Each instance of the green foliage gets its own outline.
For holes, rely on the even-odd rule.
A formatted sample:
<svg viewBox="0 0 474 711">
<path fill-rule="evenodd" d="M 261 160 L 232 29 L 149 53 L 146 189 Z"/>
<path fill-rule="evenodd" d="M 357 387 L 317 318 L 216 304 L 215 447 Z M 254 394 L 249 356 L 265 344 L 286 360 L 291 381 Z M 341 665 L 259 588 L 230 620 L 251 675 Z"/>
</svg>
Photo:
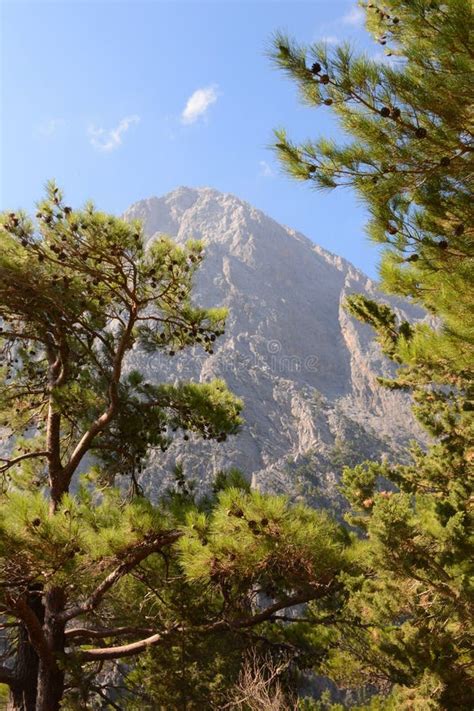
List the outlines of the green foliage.
<svg viewBox="0 0 474 711">
<path fill-rule="evenodd" d="M 158 708 L 169 709 L 186 709 L 190 711 L 223 707 L 226 699 L 226 692 L 236 680 L 244 650 L 252 643 L 243 637 L 227 632 L 222 632 L 217 635 L 205 637 L 190 634 L 179 642 L 168 645 L 162 649 L 156 649 L 139 659 L 135 667 L 127 677 L 126 682 L 129 699 L 121 702 L 127 711 L 154 711 Z M 182 595 L 184 605 L 188 608 L 189 592 L 187 598 Z"/>
<path fill-rule="evenodd" d="M 129 709 L 165 707 L 170 708 L 221 708 L 232 684 L 236 682 L 245 650 L 252 649 L 278 656 L 287 647 L 278 618 L 278 611 L 262 620 L 255 630 L 247 632 L 247 623 L 240 627 L 246 618 L 264 613 L 277 600 L 288 600 L 296 592 L 300 598 L 332 596 L 340 570 L 346 565 L 344 560 L 345 534 L 325 516 L 303 506 L 293 507 L 282 497 L 264 496 L 244 488 L 223 487 L 224 480 L 242 480 L 236 470 L 219 477 L 219 492 L 212 502 L 206 501 L 203 507 L 185 508 L 186 523 L 182 537 L 176 547 L 177 557 L 168 559 L 168 576 L 161 580 L 160 599 L 153 604 L 153 614 L 178 619 L 190 626 L 186 634 L 152 650 L 140 660 L 125 682 L 131 696 Z"/>
<path fill-rule="evenodd" d="M 279 654 L 286 611 L 311 600 L 328 600 L 339 594 L 341 575 L 353 565 L 346 556 L 348 534 L 326 515 L 278 497 L 252 492 L 240 471 L 219 472 L 212 494 L 199 503 L 180 463 L 175 468 L 175 487 L 155 505 L 142 492 L 137 478 L 151 448 L 165 450 L 175 434 L 223 441 L 239 427 L 241 404 L 219 380 L 207 383 L 149 383 L 141 372 L 126 369 L 125 356 L 138 347 L 172 356 L 178 349 L 199 344 L 209 352 L 223 325 L 224 311 L 199 309 L 191 303 L 192 277 L 202 258 L 202 245 L 193 242 L 183 249 L 164 237 L 145 248 L 141 227 L 95 211 L 91 205 L 77 212 L 65 205 L 58 189 L 50 184 L 46 200 L 39 205 L 37 229 L 23 214 L 10 213 L 1 220 L 0 290 L 1 348 L 4 364 L 0 386 L 0 401 L 8 451 L 0 462 L 5 484 L 0 498 L 0 560 L 2 613 L 11 624 L 0 681 L 7 680 L 15 694 L 29 687 L 48 711 L 87 709 L 112 701 L 113 668 L 127 708 L 202 708 L 209 698 L 219 704 L 239 671 L 241 655 L 251 645 Z M 112 487 L 119 474 L 129 474 L 132 489 Z"/>
<path fill-rule="evenodd" d="M 339 577 L 348 565 L 345 556 L 347 537 L 343 529 L 330 521 L 327 515 L 302 506 L 290 506 L 284 498 L 264 495 L 241 488 L 221 488 L 217 497 L 201 506 L 193 501 L 190 484 L 185 482 L 182 470 L 178 469 L 176 476 L 181 493 L 186 489 L 186 496 L 166 498 L 157 508 L 142 498 L 127 504 L 115 491 L 108 491 L 107 500 L 90 509 L 90 501 L 68 500 L 68 515 L 58 511 L 58 528 L 72 515 L 74 523 L 80 520 L 81 550 L 76 552 L 71 589 L 83 599 L 91 596 L 115 567 L 141 544 L 173 526 L 181 531 L 177 542 L 145 557 L 104 596 L 99 607 L 81 614 L 80 634 L 69 641 L 68 669 L 71 691 L 66 695 L 65 708 L 89 708 L 98 695 L 91 659 L 91 630 L 109 628 L 109 635 L 104 630 L 103 642 L 110 642 L 123 634 L 119 630 L 130 629 L 137 635 L 161 630 L 162 641 L 143 649 L 143 654 L 134 665 L 132 655 L 122 670 L 122 697 L 125 708 L 136 709 L 171 708 L 202 708 L 206 698 L 218 708 L 238 674 L 245 649 L 256 648 L 278 655 L 286 644 L 279 616 L 296 604 L 313 598 L 332 599 L 339 586 Z M 38 553 L 35 559 L 38 581 L 52 573 L 42 570 L 52 556 Z M 58 546 L 49 540 L 49 545 L 58 555 L 64 541 L 57 535 Z M 237 471 L 229 472 L 229 479 L 237 480 Z M 70 543 L 77 548 L 77 537 Z"/>
<path fill-rule="evenodd" d="M 395 686 L 393 691 L 388 695 L 374 695 L 365 703 L 358 702 L 351 704 L 332 703 L 330 693 L 324 691 L 319 700 L 304 698 L 298 705 L 298 711 L 343 711 L 347 709 L 355 711 L 434 711 L 439 708 L 436 698 L 437 690 L 427 678 L 420 694 L 412 690 L 408 690 Z"/>
<path fill-rule="evenodd" d="M 16 695 L 25 691 L 41 696 L 44 709 L 56 711 L 63 695 L 66 670 L 71 680 L 71 708 L 94 688 L 98 662 L 93 661 L 87 684 L 81 680 L 81 671 L 88 663 L 80 657 L 86 647 L 92 660 L 90 640 L 119 642 L 149 634 L 153 616 L 144 619 L 148 590 L 127 578 L 149 559 L 156 576 L 167 568 L 157 562 L 182 534 L 173 507 L 157 507 L 141 494 L 138 476 L 151 449 L 166 450 L 178 430 L 189 436 L 222 441 L 239 428 L 242 404 L 220 380 L 204 383 L 148 383 L 140 372 L 126 370 L 126 357 L 135 347 L 172 357 L 176 351 L 200 344 L 208 353 L 224 327 L 225 309 L 199 309 L 191 300 L 193 277 L 203 258 L 202 244 L 191 240 L 183 249 L 165 236 L 146 246 L 141 226 L 96 211 L 92 205 L 76 212 L 66 205 L 58 188 L 51 183 L 32 223 L 23 213 L 7 213 L 0 217 L 0 425 L 6 450 L 1 459 L 0 536 L 1 607 L 9 622 L 4 667 L 0 667 L 0 681 L 7 680 Z M 131 487 L 129 499 L 110 487 L 119 474 L 129 475 Z M 65 630 L 69 621 L 81 619 L 88 629 L 78 628 L 70 640 Z M 77 482 L 79 471 L 87 470 L 82 483 Z M 122 621 L 119 629 L 112 627 L 116 617 Z"/>
<path fill-rule="evenodd" d="M 217 505 L 210 518 L 199 512 L 190 512 L 187 518 L 186 534 L 177 544 L 181 554 L 181 563 L 189 579 L 204 582 L 229 578 L 237 587 L 241 585 L 250 588 L 257 586 L 274 591 L 283 585 L 282 592 L 290 593 L 292 589 L 302 590 L 312 587 L 316 579 L 332 581 L 343 564 L 343 551 L 345 540 L 342 530 L 323 512 L 316 512 L 302 505 L 290 507 L 284 498 L 230 488 L 219 493 Z"/>
<path fill-rule="evenodd" d="M 203 384 L 151 385 L 137 372 L 125 373 L 123 366 L 126 354 L 137 347 L 173 356 L 179 350 L 199 344 L 208 352 L 224 327 L 225 309 L 200 309 L 191 302 L 192 279 L 204 256 L 201 243 L 192 241 L 183 249 L 164 236 L 145 247 L 142 227 L 96 211 L 91 204 L 78 212 L 65 205 L 60 190 L 50 183 L 46 198 L 39 206 L 36 226 L 22 213 L 3 214 L 0 223 L 1 250 L 0 261 L 0 349 L 3 359 L 0 389 L 0 422 L 14 442 L 12 461 L 1 467 L 15 477 L 41 485 L 51 470 L 53 459 L 64 480 L 60 494 L 66 489 L 86 450 L 92 453 L 109 479 L 119 473 L 134 473 L 141 467 L 149 447 L 168 448 L 172 432 L 182 427 L 207 438 L 223 439 L 238 428 L 241 403 L 227 391 L 222 381 Z M 56 449 L 54 457 L 46 444 L 54 438 Z M 55 438 L 50 437 L 54 422 Z"/>
<path fill-rule="evenodd" d="M 128 503 L 121 499 L 118 491 L 107 491 L 101 503 L 92 502 L 89 496 L 64 496 L 61 507 L 51 515 L 48 501 L 41 493 L 13 492 L 4 497 L 0 513 L 0 560 L 2 579 L 6 580 L 5 587 L 13 593 L 32 584 L 55 586 L 67 581 L 71 594 L 82 594 L 97 583 L 97 575 L 85 572 L 100 562 L 120 558 L 121 553 L 146 538 L 165 530 L 170 521 L 145 498 L 137 498 Z"/>
<path fill-rule="evenodd" d="M 215 477 L 212 489 L 214 495 L 217 495 L 221 491 L 231 488 L 240 489 L 248 493 L 250 492 L 250 484 L 244 476 L 241 471 L 235 468 L 232 468 L 227 471 L 218 471 Z"/>
<path fill-rule="evenodd" d="M 350 45 L 342 45 L 330 50 L 323 42 L 303 48 L 282 35 L 276 35 L 272 56 L 274 60 L 298 85 L 306 103 L 332 111 L 352 140 L 342 146 L 324 138 L 294 145 L 283 131 L 278 131 L 275 149 L 285 169 L 293 176 L 309 181 L 319 188 L 331 188 L 341 185 L 352 185 L 369 209 L 371 218 L 368 228 L 370 237 L 384 246 L 381 269 L 382 285 L 386 291 L 411 297 L 443 319 L 444 329 L 432 336 L 424 356 L 434 370 L 451 371 L 454 379 L 461 368 L 472 372 L 474 338 L 469 293 L 473 294 L 472 157 L 470 114 L 473 100 L 470 37 L 473 25 L 471 4 L 466 0 L 452 0 L 443 5 L 422 0 L 407 2 L 393 0 L 384 6 L 374 3 L 365 4 L 368 28 L 397 59 L 392 65 L 355 55 Z"/>
<path fill-rule="evenodd" d="M 354 508 L 348 519 L 364 536 L 354 550 L 363 571 L 344 577 L 343 617 L 349 626 L 334 626 L 326 642 L 330 650 L 319 669 L 343 685 L 362 686 L 375 683 L 394 685 L 389 696 L 374 699 L 366 708 L 467 709 L 473 706 L 472 685 L 472 508 L 474 323 L 473 319 L 472 142 L 472 8 L 468 0 L 448 0 L 444 2 L 389 0 L 384 3 L 360 3 L 365 10 L 367 28 L 396 60 L 383 63 L 358 55 L 347 44 L 331 49 L 321 43 L 304 48 L 280 34 L 275 38 L 272 59 L 298 84 L 305 102 L 316 107 L 330 107 L 349 139 L 343 144 L 323 138 L 295 145 L 279 130 L 275 149 L 288 173 L 324 189 L 344 185 L 353 187 L 370 212 L 369 237 L 382 245 L 381 284 L 386 291 L 413 300 L 437 319 L 413 326 L 400 320 L 390 307 L 353 294 L 348 300 L 349 313 L 374 327 L 382 351 L 398 365 L 396 377 L 381 384 L 412 391 L 415 416 L 433 439 L 427 450 L 413 443 L 408 464 L 369 462 L 344 471 L 343 491 Z M 318 644 L 318 630 L 308 635 Z"/>
</svg>

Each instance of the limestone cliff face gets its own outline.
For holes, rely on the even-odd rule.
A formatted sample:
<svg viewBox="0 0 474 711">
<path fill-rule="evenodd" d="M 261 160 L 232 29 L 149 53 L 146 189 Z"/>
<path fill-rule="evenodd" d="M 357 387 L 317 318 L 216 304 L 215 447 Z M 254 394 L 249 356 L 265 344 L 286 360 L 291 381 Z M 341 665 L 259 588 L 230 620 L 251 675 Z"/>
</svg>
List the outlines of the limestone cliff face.
<svg viewBox="0 0 474 711">
<path fill-rule="evenodd" d="M 218 339 L 212 356 L 197 349 L 172 359 L 159 355 L 151 357 L 135 350 L 128 365 L 145 370 L 149 379 L 195 379 L 202 382 L 220 376 L 245 403 L 242 433 L 221 444 L 177 440 L 168 453 L 153 456 L 143 481 L 154 488 L 162 487 L 175 460 L 184 459 L 187 471 L 205 487 L 217 469 L 239 466 L 259 488 L 324 500 L 333 498 L 341 464 L 394 452 L 417 432 L 405 395 L 380 388 L 375 377 L 391 373 L 391 367 L 374 342 L 371 329 L 353 320 L 342 307 L 346 296 L 357 291 L 379 299 L 374 283 L 342 258 L 329 253 L 299 233 L 280 225 L 239 198 L 210 189 L 179 188 L 166 196 L 139 201 L 125 212 L 126 219 L 142 219 L 149 241 L 166 232 L 180 244 L 197 237 L 205 243 L 205 259 L 196 281 L 195 302 L 205 306 L 227 306 L 229 313 L 225 335 Z M 390 302 L 409 320 L 423 319 L 424 314 L 406 302 Z"/>
</svg>

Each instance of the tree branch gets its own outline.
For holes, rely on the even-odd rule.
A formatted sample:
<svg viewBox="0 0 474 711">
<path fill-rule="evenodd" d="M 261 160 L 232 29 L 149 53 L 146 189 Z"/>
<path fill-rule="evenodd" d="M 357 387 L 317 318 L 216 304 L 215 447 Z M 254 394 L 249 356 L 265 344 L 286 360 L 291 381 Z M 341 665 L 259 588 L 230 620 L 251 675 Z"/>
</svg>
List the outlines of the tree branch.
<svg viewBox="0 0 474 711">
<path fill-rule="evenodd" d="M 103 661 L 117 659 L 123 657 L 133 656 L 141 653 L 148 648 L 163 642 L 175 632 L 179 630 L 182 632 L 188 631 L 176 625 L 162 633 L 157 633 L 139 641 L 128 644 L 115 647 L 88 649 L 90 650 L 79 651 L 79 659 L 81 662 L 94 661 Z"/>
<path fill-rule="evenodd" d="M 204 626 L 184 628 L 176 624 L 164 632 L 155 634 L 141 640 L 128 644 L 115 647 L 103 648 L 98 648 L 81 651 L 78 654 L 81 662 L 101 660 L 108 660 L 140 654 L 148 648 L 164 642 L 171 636 L 177 632 L 182 634 L 191 633 L 211 634 L 222 630 L 235 629 L 245 629 L 256 625 L 269 619 L 278 611 L 296 605 L 308 602 L 324 594 L 320 588 L 324 588 L 327 593 L 330 584 L 319 586 L 318 590 L 314 589 L 305 593 L 298 593 L 281 600 L 249 618 L 229 621 L 224 619 Z"/>
<path fill-rule="evenodd" d="M 244 629 L 268 620 L 274 616 L 277 611 L 291 607 L 311 601 L 320 597 L 327 592 L 329 585 L 323 585 L 324 591 L 323 593 L 320 588 L 309 591 L 305 593 L 298 593 L 278 601 L 264 610 L 245 620 L 226 622 L 226 626 L 238 629 Z"/>
<path fill-rule="evenodd" d="M 103 638 L 121 636 L 144 634 L 151 634 L 155 631 L 150 628 L 132 627 L 102 628 L 98 629 L 84 628 L 72 628 L 65 631 L 65 636 L 67 639 L 78 638 Z"/>
<path fill-rule="evenodd" d="M 37 452 L 32 452 L 21 455 L 13 459 L 0 458 L 0 462 L 4 462 L 4 464 L 0 466 L 0 472 L 6 471 L 13 466 L 22 461 L 30 458 L 43 457 L 48 456 L 48 451 L 35 451 Z"/>
<path fill-rule="evenodd" d="M 54 668 L 56 664 L 52 651 L 49 647 L 40 622 L 37 616 L 22 596 L 16 600 L 10 600 L 9 603 L 16 615 L 24 624 L 27 630 L 30 641 L 36 652 L 47 668 Z"/>
<path fill-rule="evenodd" d="M 97 607 L 107 592 L 111 588 L 124 576 L 143 560 L 153 553 L 157 552 L 164 547 L 173 543 L 181 537 L 182 533 L 178 531 L 168 531 L 157 535 L 135 545 L 121 556 L 122 561 L 101 583 L 89 597 L 81 603 L 70 609 L 63 612 L 60 616 L 61 621 L 66 622 Z"/>
<path fill-rule="evenodd" d="M 137 318 L 136 307 L 131 307 L 128 322 L 118 344 L 114 360 L 112 373 L 109 388 L 109 393 L 110 401 L 106 410 L 90 427 L 78 443 L 71 455 L 69 460 L 64 469 L 66 475 L 69 481 L 86 453 L 89 450 L 94 439 L 111 421 L 116 413 L 118 405 L 118 385 L 120 381 L 124 356 L 130 341 L 131 334 Z"/>
</svg>

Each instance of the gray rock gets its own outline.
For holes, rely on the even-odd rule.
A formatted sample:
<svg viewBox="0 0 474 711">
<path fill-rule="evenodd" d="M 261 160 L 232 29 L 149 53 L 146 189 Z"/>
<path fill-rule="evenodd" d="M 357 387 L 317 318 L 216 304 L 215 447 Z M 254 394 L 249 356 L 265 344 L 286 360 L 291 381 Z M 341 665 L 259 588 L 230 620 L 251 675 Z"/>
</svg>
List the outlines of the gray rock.
<svg viewBox="0 0 474 711">
<path fill-rule="evenodd" d="M 173 464 L 182 459 L 187 474 L 205 491 L 217 470 L 236 466 L 259 488 L 332 505 L 338 498 L 336 486 L 344 462 L 352 464 L 369 457 L 398 456 L 408 439 L 422 437 L 411 415 L 407 395 L 381 388 L 375 378 L 392 374 L 394 369 L 375 343 L 371 329 L 353 320 L 342 307 L 347 295 L 356 292 L 390 303 L 402 317 L 412 321 L 423 320 L 426 314 L 410 303 L 381 296 L 373 282 L 348 262 L 318 246 L 303 235 L 281 225 L 237 197 L 208 188 L 194 189 L 182 187 L 163 197 L 139 201 L 126 211 L 125 219 L 141 219 L 150 242 L 164 232 L 181 244 L 194 237 L 205 243 L 205 258 L 197 278 L 193 300 L 203 306 L 227 306 L 229 313 L 225 335 L 216 341 L 214 355 L 196 349 L 171 359 L 163 355 L 150 356 L 137 350 L 130 356 L 128 367 L 142 369 L 150 380 L 194 379 L 203 382 L 217 377 L 225 379 L 230 389 L 244 400 L 244 426 L 239 434 L 220 444 L 192 438 L 187 443 L 179 437 L 166 454 L 152 454 L 141 481 L 156 493 L 169 483 Z"/>
</svg>

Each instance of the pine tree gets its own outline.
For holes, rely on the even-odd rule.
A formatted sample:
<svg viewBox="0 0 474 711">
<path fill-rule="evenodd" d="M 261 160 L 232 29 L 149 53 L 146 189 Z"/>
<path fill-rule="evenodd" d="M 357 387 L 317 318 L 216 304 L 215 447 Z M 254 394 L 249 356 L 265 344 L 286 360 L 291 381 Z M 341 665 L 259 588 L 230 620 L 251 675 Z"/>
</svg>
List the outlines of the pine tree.
<svg viewBox="0 0 474 711">
<path fill-rule="evenodd" d="M 207 640 L 227 639 L 230 645 L 243 645 L 250 630 L 274 621 L 284 609 L 336 594 L 346 562 L 347 533 L 326 516 L 301 507 L 290 507 L 286 500 L 248 491 L 236 471 L 218 477 L 213 497 L 197 504 L 181 470 L 176 471 L 181 491 L 165 503 L 153 504 L 140 488 L 138 475 L 151 449 L 165 450 L 179 431 L 221 441 L 239 428 L 241 404 L 220 381 L 207 383 L 149 384 L 141 373 L 127 370 L 126 357 L 134 347 L 169 354 L 200 343 L 208 352 L 224 325 L 225 311 L 197 308 L 191 302 L 192 278 L 202 258 L 202 245 L 192 241 L 183 249 L 164 236 L 145 248 L 141 227 L 96 211 L 92 206 L 76 212 L 64 204 L 60 191 L 52 184 L 37 213 L 38 228 L 22 213 L 10 213 L 1 217 L 0 302 L 2 367 L 0 393 L 2 437 L 7 444 L 1 460 L 3 483 L 0 499 L 0 601 L 4 636 L 0 682 L 10 688 L 10 707 L 16 711 L 52 711 L 85 708 L 112 701 L 101 670 L 124 659 L 129 666 L 143 654 L 176 658 L 176 649 L 185 649 L 187 667 L 199 662 Z M 147 691 L 152 704 L 164 696 L 169 706 L 174 684 L 167 678 Z M 125 692 L 132 695 L 134 676 L 130 675 Z"/>
<path fill-rule="evenodd" d="M 346 556 L 348 534 L 327 515 L 302 506 L 292 506 L 283 498 L 232 488 L 221 490 L 212 506 L 199 507 L 189 500 L 154 506 L 144 495 L 128 500 L 119 490 L 108 487 L 99 494 L 82 485 L 76 495 L 65 494 L 59 508 L 52 515 L 48 500 L 40 493 L 11 492 L 3 503 L 0 542 L 2 581 L 8 584 L 2 599 L 5 619 L 23 634 L 23 621 L 34 651 L 44 665 L 56 663 L 64 676 L 62 694 L 39 697 L 29 707 L 52 710 L 55 697 L 66 711 L 90 709 L 103 699 L 113 700 L 114 686 L 120 686 L 120 702 L 131 708 L 181 708 L 184 695 L 189 708 L 197 708 L 206 694 L 220 699 L 237 668 L 239 653 L 250 646 L 284 648 L 288 643 L 272 637 L 270 630 L 288 622 L 286 612 L 311 600 L 329 599 L 338 594 L 341 574 L 352 566 Z M 65 602 L 54 621 L 64 625 L 60 648 L 51 649 L 40 611 L 62 590 Z M 1 679 L 16 691 L 16 667 L 3 666 Z M 112 673 L 123 660 L 122 680 Z M 41 665 L 37 675 L 39 693 L 43 682 Z"/>
<path fill-rule="evenodd" d="M 46 198 L 39 206 L 36 226 L 22 213 L 7 213 L 1 220 L 0 282 L 1 354 L 0 421 L 7 448 L 0 467 L 3 476 L 2 533 L 3 610 L 20 625 L 17 637 L 15 669 L 4 672 L 17 708 L 58 709 L 64 683 L 64 672 L 59 657 L 64 654 L 66 621 L 74 618 L 66 573 L 82 545 L 66 532 L 74 528 L 68 491 L 86 457 L 94 457 L 97 483 L 112 482 L 119 475 L 127 475 L 136 490 L 138 473 L 151 447 L 166 450 L 176 429 L 193 431 L 201 437 L 223 439 L 238 428 L 241 403 L 228 392 L 223 382 L 152 385 L 137 372 L 126 372 L 125 358 L 135 345 L 172 355 L 175 351 L 200 343 L 208 352 L 224 325 L 225 311 L 193 307 L 190 297 L 193 276 L 202 259 L 202 245 L 192 241 L 183 249 L 164 237 L 145 249 L 141 227 L 96 211 L 91 204 L 78 212 L 65 205 L 59 189 L 50 183 Z M 159 550 L 177 538 L 177 533 L 163 531 L 160 526 L 142 540 L 136 535 L 124 537 L 123 564 L 117 566 L 116 576 L 152 550 Z"/>
<path fill-rule="evenodd" d="M 343 684 L 386 683 L 395 687 L 384 708 L 471 709 L 474 703 L 472 680 L 472 515 L 474 312 L 472 194 L 473 16 L 468 0 L 448 0 L 442 3 L 423 0 L 360 3 L 365 11 L 367 28 L 393 59 L 386 64 L 355 53 L 348 44 L 329 49 L 323 42 L 306 48 L 279 34 L 274 43 L 272 58 L 298 85 L 305 103 L 334 113 L 350 140 L 343 144 L 323 138 L 295 144 L 278 130 L 276 150 L 288 174 L 324 190 L 349 185 L 361 197 L 369 212 L 368 236 L 383 246 L 380 274 L 381 287 L 388 293 L 406 297 L 425 308 L 434 319 L 416 326 L 400 321 L 390 307 L 355 294 L 347 300 L 351 314 L 374 327 L 383 352 L 399 366 L 397 376 L 383 385 L 412 392 L 416 417 L 434 439 L 426 450 L 414 443 L 409 464 L 369 462 L 344 472 L 343 489 L 354 508 L 349 521 L 365 534 L 358 551 L 366 573 L 346 579 L 344 614 L 358 623 L 353 633 L 334 630 L 324 671 Z"/>
</svg>

